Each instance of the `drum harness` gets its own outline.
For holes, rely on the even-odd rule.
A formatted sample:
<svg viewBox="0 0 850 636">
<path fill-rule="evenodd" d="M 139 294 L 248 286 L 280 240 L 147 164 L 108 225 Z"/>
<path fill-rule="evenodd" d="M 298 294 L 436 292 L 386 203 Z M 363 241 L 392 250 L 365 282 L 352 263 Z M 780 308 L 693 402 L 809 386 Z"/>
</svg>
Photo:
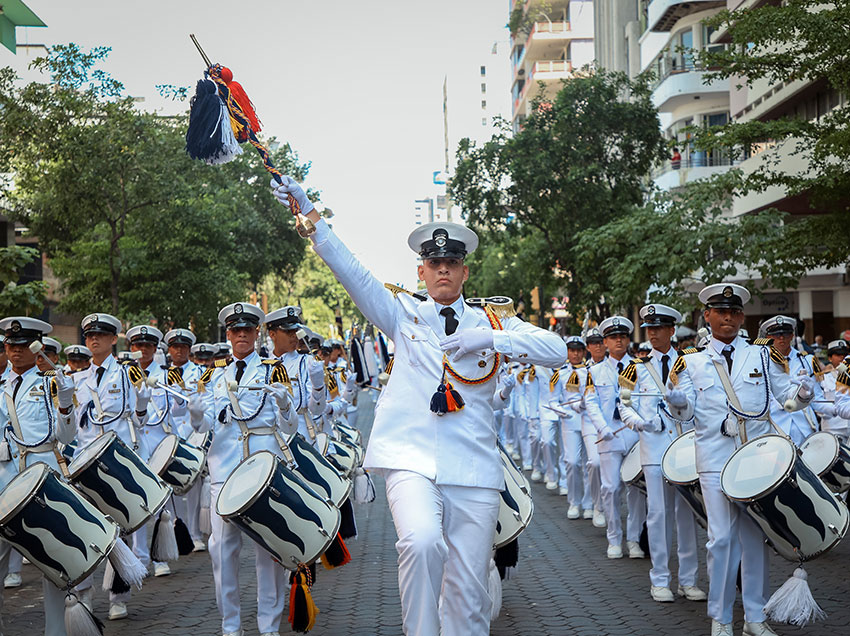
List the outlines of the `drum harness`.
<svg viewBox="0 0 850 636">
<path fill-rule="evenodd" d="M 243 460 L 250 455 L 249 441 L 251 435 L 274 435 L 288 466 L 297 466 L 294 456 L 276 426 L 269 426 L 249 428 L 246 424 L 258 416 L 267 402 L 268 394 L 264 391 L 258 409 L 252 414 L 244 416 L 236 394 L 227 386 L 228 396 L 230 403 L 226 408 L 231 419 L 237 422 L 240 429 L 239 439 L 242 443 Z M 272 366 L 266 365 L 264 383 L 268 385 L 271 374 Z"/>
<path fill-rule="evenodd" d="M 658 372 L 651 363 L 643 365 L 656 385 L 661 395 L 656 406 L 659 416 L 663 414 L 667 416 L 674 424 L 678 435 L 682 435 L 683 431 L 682 425 L 683 421 L 674 417 L 666 407 L 665 398 L 667 391 L 661 377 Z M 661 419 L 663 428 L 664 419 L 663 416 Z M 636 395 L 640 398 L 640 391 Z"/>
<path fill-rule="evenodd" d="M 67 462 L 64 456 L 56 447 L 55 432 L 55 417 L 50 399 L 52 377 L 46 375 L 42 380 L 42 394 L 48 419 L 48 432 L 44 438 L 33 444 L 27 443 L 24 439 L 13 398 L 8 393 L 4 393 L 9 414 L 10 423 L 6 430 L 13 442 L 17 445 L 19 453 L 18 461 L 19 471 L 23 471 L 26 467 L 26 456 L 32 453 L 40 453 L 52 451 L 64 476 L 68 478 Z"/>
<path fill-rule="evenodd" d="M 120 368 L 121 382 L 121 407 L 118 414 L 114 415 L 103 411 L 99 396 L 96 388 L 90 392 L 92 398 L 85 410 L 81 419 L 81 427 L 85 426 L 84 422 L 89 421 L 100 428 L 99 436 L 104 435 L 104 427 L 117 421 L 123 417 L 127 419 L 133 451 L 137 451 L 139 447 L 138 441 L 134 425 L 127 410 L 127 398 L 129 390 L 129 379 L 126 370 L 122 367 Z M 91 411 L 96 411 L 96 418 Z M 109 419 L 103 419 L 108 416 L 113 416 Z"/>
</svg>

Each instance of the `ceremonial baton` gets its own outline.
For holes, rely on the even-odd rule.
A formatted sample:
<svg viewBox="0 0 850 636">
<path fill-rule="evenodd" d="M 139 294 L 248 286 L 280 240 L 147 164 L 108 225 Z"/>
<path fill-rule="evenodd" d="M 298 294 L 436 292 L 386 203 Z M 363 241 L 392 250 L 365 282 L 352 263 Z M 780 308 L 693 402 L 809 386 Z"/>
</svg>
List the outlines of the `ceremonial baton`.
<svg viewBox="0 0 850 636">
<path fill-rule="evenodd" d="M 52 362 L 43 351 L 43 344 L 41 341 L 35 340 L 29 346 L 30 351 L 40 357 L 44 359 L 57 373 L 62 373 L 64 376 L 64 370 L 59 366 Z"/>
<path fill-rule="evenodd" d="M 149 376 L 145 381 L 150 388 L 159 388 L 179 399 L 184 402 L 188 402 L 188 397 L 179 391 L 169 386 L 154 378 Z"/>
</svg>

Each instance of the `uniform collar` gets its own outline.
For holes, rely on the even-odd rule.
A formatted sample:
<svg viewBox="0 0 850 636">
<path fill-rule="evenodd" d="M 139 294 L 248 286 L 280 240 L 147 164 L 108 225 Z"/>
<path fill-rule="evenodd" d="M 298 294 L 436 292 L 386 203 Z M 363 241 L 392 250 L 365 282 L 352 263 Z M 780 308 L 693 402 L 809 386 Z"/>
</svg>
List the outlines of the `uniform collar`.
<svg viewBox="0 0 850 636">
<path fill-rule="evenodd" d="M 13 371 L 10 363 L 7 368 L 8 372 L 7 381 L 7 386 L 13 386 L 14 382 L 19 375 Z M 38 369 L 37 365 L 35 365 L 29 369 L 22 374 L 19 376 L 23 378 L 38 373 Z"/>
<path fill-rule="evenodd" d="M 101 365 L 96 365 L 93 361 L 89 368 L 92 369 L 91 373 L 95 375 L 97 368 L 103 368 L 108 371 L 113 367 L 116 362 L 114 356 L 110 353 Z"/>
<path fill-rule="evenodd" d="M 612 369 L 616 371 L 618 363 L 623 363 L 623 368 L 627 367 L 632 358 L 628 353 L 623 356 L 622 360 L 616 360 L 610 355 L 606 357 L 606 359 L 610 365 Z"/>
<path fill-rule="evenodd" d="M 665 354 L 653 348 L 649 355 L 654 359 L 660 362 L 663 355 L 668 355 L 670 361 L 675 360 L 678 356 L 677 350 L 671 346 L 669 350 Z"/>
<path fill-rule="evenodd" d="M 435 301 L 435 305 L 438 313 L 445 307 L 450 306 L 455 312 L 456 317 L 459 321 L 464 312 L 465 304 L 464 298 L 462 293 L 457 300 L 450 305 L 444 305 Z"/>
</svg>

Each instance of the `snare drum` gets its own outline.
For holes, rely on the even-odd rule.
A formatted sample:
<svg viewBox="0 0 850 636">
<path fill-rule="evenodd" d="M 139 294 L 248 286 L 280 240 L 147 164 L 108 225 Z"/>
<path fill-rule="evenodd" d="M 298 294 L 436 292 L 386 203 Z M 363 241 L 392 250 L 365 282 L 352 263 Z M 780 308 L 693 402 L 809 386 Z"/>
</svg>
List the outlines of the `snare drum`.
<svg viewBox="0 0 850 636">
<path fill-rule="evenodd" d="M 311 444 L 301 434 L 295 433 L 286 441 L 296 465 L 296 472 L 318 493 L 326 497 L 337 507 L 341 505 L 350 494 L 352 486 L 351 480 L 341 475 L 339 471 Z"/>
<path fill-rule="evenodd" d="M 160 511 L 172 493 L 171 488 L 151 470 L 149 466 L 116 435 L 114 431 L 109 431 L 75 453 L 74 459 L 68 467 L 71 483 L 90 499 L 100 511 L 115 520 L 126 534 L 132 533 Z"/>
<path fill-rule="evenodd" d="M 171 487 L 175 494 L 182 495 L 190 490 L 202 472 L 205 464 L 206 456 L 203 450 L 182 440 L 173 433 L 165 436 L 152 453 L 148 463 L 155 473 L 161 477 Z"/>
<path fill-rule="evenodd" d="M 631 447 L 624 457 L 620 467 L 621 479 L 626 485 L 631 486 L 643 493 L 646 494 L 647 490 L 646 482 L 640 456 L 640 440 Z"/>
<path fill-rule="evenodd" d="M 669 446 L 662 457 L 661 468 L 664 479 L 676 488 L 679 494 L 691 509 L 697 522 L 704 528 L 708 527 L 707 517 L 703 495 L 696 466 L 695 439 L 695 431 L 690 430 L 677 437 Z"/>
<path fill-rule="evenodd" d="M 335 426 L 342 434 L 349 438 L 351 443 L 357 446 L 362 446 L 362 434 L 358 429 L 348 424 L 342 423 L 336 423 Z"/>
<path fill-rule="evenodd" d="M 494 540 L 494 548 L 498 548 L 509 543 L 517 537 L 529 524 L 533 514 L 533 501 L 523 475 L 521 482 L 515 478 L 516 468 L 508 456 L 505 462 L 506 454 L 502 453 L 502 460 L 505 485 L 500 498 L 500 505 Z"/>
<path fill-rule="evenodd" d="M 350 445 L 343 441 L 337 440 L 333 440 L 326 456 L 338 465 L 338 469 L 343 476 L 349 477 L 357 466 L 357 453 Z"/>
<path fill-rule="evenodd" d="M 60 589 L 70 589 L 94 572 L 112 548 L 119 535 L 119 527 L 90 503 L 78 492 L 59 478 L 58 474 L 42 462 L 37 462 L 16 476 L 0 494 L 0 535 L 41 570 L 45 577 Z"/>
<path fill-rule="evenodd" d="M 213 431 L 211 430 L 203 433 L 194 430 L 187 438 L 186 441 L 190 444 L 204 451 L 204 453 L 208 453 L 213 440 Z"/>
<path fill-rule="evenodd" d="M 317 493 L 296 473 L 290 470 L 270 451 L 258 451 L 242 461 L 224 483 L 218 497 L 216 512 L 244 532 L 288 569 L 294 569 L 300 564 L 310 564 L 324 553 L 338 533 L 341 517 L 339 510 L 328 502 L 322 493 Z"/>
<path fill-rule="evenodd" d="M 778 435 L 766 435 L 750 441 L 739 448 L 727 461 L 721 474 L 721 489 L 730 500 L 746 504 L 747 511 L 766 534 L 768 540 L 782 557 L 795 562 L 813 559 L 833 547 L 846 533 L 850 517 L 847 507 L 824 484 L 803 461 L 798 461 L 796 448 L 790 440 Z"/>
<path fill-rule="evenodd" d="M 822 431 L 814 433 L 807 438 L 800 447 L 801 458 L 813 472 L 818 475 L 831 491 L 837 493 L 843 493 L 850 490 L 850 449 L 831 433 Z"/>
<path fill-rule="evenodd" d="M 531 490 L 531 486 L 529 480 L 512 459 L 509 454 L 505 449 L 501 442 L 497 440 L 497 445 L 501 456 L 503 467 L 509 472 L 512 477 L 522 488 L 526 494 L 530 494 Z"/>
</svg>

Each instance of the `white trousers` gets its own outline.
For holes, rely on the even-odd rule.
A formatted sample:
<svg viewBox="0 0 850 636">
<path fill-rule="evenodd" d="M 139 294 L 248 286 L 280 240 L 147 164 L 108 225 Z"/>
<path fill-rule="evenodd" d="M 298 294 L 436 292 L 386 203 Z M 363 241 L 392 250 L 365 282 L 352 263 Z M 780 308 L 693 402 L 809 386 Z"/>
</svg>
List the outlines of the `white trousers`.
<svg viewBox="0 0 850 636">
<path fill-rule="evenodd" d="M 203 541 L 203 534 L 199 528 L 199 518 L 201 503 L 201 494 L 203 478 L 199 477 L 189 491 L 182 498 L 185 502 L 185 517 L 183 518 L 192 539 L 196 541 Z"/>
<path fill-rule="evenodd" d="M 552 420 L 540 419 L 540 441 L 542 465 L 542 469 L 544 473 L 546 482 L 557 482 L 559 478 L 559 465 L 558 440 L 560 425 L 558 420 Z"/>
<path fill-rule="evenodd" d="M 511 415 L 505 410 L 502 415 L 501 434 L 501 438 L 504 445 L 510 449 L 518 449 L 518 443 L 516 437 L 515 422 L 517 418 Z"/>
<path fill-rule="evenodd" d="M 647 486 L 647 531 L 651 557 L 650 581 L 652 586 L 670 587 L 671 575 L 669 568 L 669 559 L 672 549 L 674 517 L 677 532 L 678 584 L 684 586 L 695 586 L 698 566 L 696 524 L 693 513 L 674 487 L 664 480 L 660 465 L 644 465 L 643 471 Z"/>
<path fill-rule="evenodd" d="M 585 479 L 586 468 L 584 444 L 580 431 L 570 430 L 566 424 L 561 423 L 561 473 L 560 486 L 568 489 L 568 499 L 571 506 L 578 506 L 586 510 L 594 507 L 590 484 Z M 598 465 L 597 463 L 596 475 L 598 480 Z"/>
<path fill-rule="evenodd" d="M 515 432 L 521 457 L 522 470 L 530 470 L 532 467 L 532 454 L 528 420 L 523 417 L 514 417 Z"/>
<path fill-rule="evenodd" d="M 596 443 L 597 435 L 586 435 L 582 432 L 582 438 L 585 455 L 585 461 L 583 474 L 585 487 L 589 488 L 592 504 L 594 510 L 604 511 L 604 505 L 602 499 L 600 455 Z"/>
<path fill-rule="evenodd" d="M 22 567 L 23 556 L 16 549 L 12 548 L 9 556 L 8 567 L 8 573 L 15 573 L 20 574 Z"/>
<path fill-rule="evenodd" d="M 528 418 L 528 438 L 531 452 L 530 455 L 532 469 L 543 472 L 542 434 L 541 433 L 541 423 L 539 417 Z M 523 456 L 523 461 L 525 464 L 525 456 Z"/>
<path fill-rule="evenodd" d="M 226 633 L 239 631 L 241 624 L 241 615 L 239 577 L 240 553 L 243 541 L 243 534 L 235 525 L 227 523 L 212 509 L 211 514 L 212 533 L 208 547 L 212 562 L 216 591 L 216 601 L 222 620 L 222 631 Z M 288 582 L 288 572 L 280 565 L 274 562 L 270 554 L 260 547 L 255 545 L 256 556 L 255 561 L 257 584 L 257 622 L 260 633 L 279 631 L 286 599 L 289 593 Z M 212 483 L 211 488 L 212 501 L 216 501 L 223 483 Z"/>
<path fill-rule="evenodd" d="M 64 623 L 65 599 L 66 594 L 42 576 L 43 598 L 43 603 L 45 618 L 45 627 L 44 632 L 45 636 L 66 636 Z M 4 580 L 9 571 L 9 563 L 10 553 L 13 549 L 7 541 L 0 540 L 0 581 Z M 3 634 L 2 616 L 4 591 L 0 588 L 0 634 Z"/>
<path fill-rule="evenodd" d="M 708 521 L 707 566 L 709 580 L 708 615 L 719 622 L 727 624 L 732 623 L 734 605 L 736 597 L 736 582 L 739 563 L 741 567 L 742 592 L 745 621 L 750 622 L 764 622 L 766 618 L 763 608 L 768 598 L 769 584 L 768 577 L 769 571 L 768 550 L 762 531 L 739 504 L 732 503 L 720 490 L 720 472 L 704 472 L 699 475 Z"/>
<path fill-rule="evenodd" d="M 623 486 L 620 469 L 625 453 L 619 452 L 600 453 L 601 496 L 607 523 L 607 536 L 609 545 L 621 545 L 623 539 L 622 524 L 620 511 L 621 497 Z M 626 541 L 639 542 L 643 524 L 646 518 L 646 499 L 644 494 L 629 485 L 626 489 L 627 509 Z"/>
<path fill-rule="evenodd" d="M 388 469 L 385 473 L 387 499 L 396 529 L 403 630 L 406 636 L 486 636 L 489 632 L 491 605 L 488 586 L 489 564 L 499 507 L 499 492 L 494 489 L 459 486 L 442 486 L 416 472 Z"/>
</svg>

